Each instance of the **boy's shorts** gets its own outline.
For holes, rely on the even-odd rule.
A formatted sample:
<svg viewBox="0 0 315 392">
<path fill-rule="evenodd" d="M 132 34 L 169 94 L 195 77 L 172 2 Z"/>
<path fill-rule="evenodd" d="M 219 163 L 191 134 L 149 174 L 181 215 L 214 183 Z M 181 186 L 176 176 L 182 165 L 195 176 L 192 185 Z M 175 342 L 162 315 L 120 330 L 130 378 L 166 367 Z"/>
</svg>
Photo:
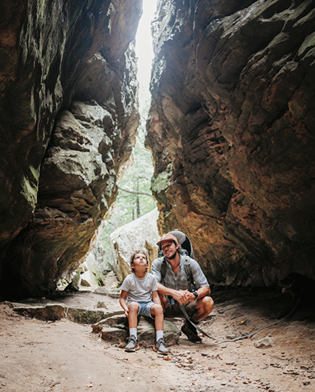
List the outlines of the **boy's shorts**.
<svg viewBox="0 0 315 392">
<path fill-rule="evenodd" d="M 176 301 L 174 305 L 170 305 L 170 304 L 165 308 L 164 317 L 167 318 L 181 317 L 185 317 L 183 313 L 180 308 L 179 303 Z M 191 317 L 196 310 L 197 300 L 197 299 L 194 300 L 184 305 L 184 307 L 189 317 L 190 316 Z"/>
<path fill-rule="evenodd" d="M 144 316 L 152 318 L 154 318 L 151 313 L 151 307 L 155 304 L 153 301 L 149 301 L 147 302 L 136 302 L 138 303 L 139 307 L 137 315 L 140 316 Z M 127 305 L 129 308 L 129 303 L 131 302 L 135 302 L 137 301 L 128 301 Z"/>
</svg>

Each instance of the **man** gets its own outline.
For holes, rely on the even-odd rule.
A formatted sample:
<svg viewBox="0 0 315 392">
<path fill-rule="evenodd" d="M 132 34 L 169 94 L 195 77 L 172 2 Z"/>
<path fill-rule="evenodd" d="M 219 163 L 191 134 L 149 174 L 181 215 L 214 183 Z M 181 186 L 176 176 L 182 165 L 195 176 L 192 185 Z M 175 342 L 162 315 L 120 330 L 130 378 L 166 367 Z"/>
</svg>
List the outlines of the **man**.
<svg viewBox="0 0 315 392">
<path fill-rule="evenodd" d="M 209 295 L 211 291 L 207 280 L 198 263 L 183 253 L 176 237 L 173 234 L 169 233 L 162 236 L 157 245 L 161 246 L 165 258 L 159 258 L 153 261 L 151 269 L 151 273 L 156 277 L 158 291 L 165 314 L 165 318 L 176 317 L 184 317 L 179 305 L 184 305 L 185 309 L 187 313 L 195 324 L 210 314 L 213 309 L 214 302 Z M 201 340 L 197 333 L 196 329 L 187 319 L 181 329 L 191 342 L 200 342 Z M 190 268 L 195 287 L 189 292 L 190 284 L 187 274 L 187 267 L 185 270 L 185 264 L 189 259 Z M 164 262 L 166 266 L 162 267 Z"/>
</svg>

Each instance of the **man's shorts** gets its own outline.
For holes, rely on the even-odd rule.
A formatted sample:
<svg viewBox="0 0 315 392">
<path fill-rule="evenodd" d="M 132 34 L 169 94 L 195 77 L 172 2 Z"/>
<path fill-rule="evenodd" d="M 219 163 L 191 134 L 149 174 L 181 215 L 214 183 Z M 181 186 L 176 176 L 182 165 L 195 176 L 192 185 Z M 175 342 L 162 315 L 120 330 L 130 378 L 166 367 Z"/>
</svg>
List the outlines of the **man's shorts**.
<svg viewBox="0 0 315 392">
<path fill-rule="evenodd" d="M 183 313 L 180 308 L 180 306 L 178 302 L 174 302 L 176 303 L 173 305 L 167 304 L 169 305 L 165 309 L 164 317 L 167 318 L 181 317 L 185 317 Z M 195 312 L 196 311 L 197 299 L 194 300 L 184 305 L 186 311 L 189 317 L 190 316 L 191 317 Z"/>
<path fill-rule="evenodd" d="M 129 308 L 129 303 L 132 302 L 137 302 L 139 306 L 138 312 L 137 315 L 140 316 L 144 316 L 154 318 L 151 314 L 151 307 L 155 304 L 153 301 L 143 302 L 132 301 L 128 301 L 127 305 Z"/>
</svg>

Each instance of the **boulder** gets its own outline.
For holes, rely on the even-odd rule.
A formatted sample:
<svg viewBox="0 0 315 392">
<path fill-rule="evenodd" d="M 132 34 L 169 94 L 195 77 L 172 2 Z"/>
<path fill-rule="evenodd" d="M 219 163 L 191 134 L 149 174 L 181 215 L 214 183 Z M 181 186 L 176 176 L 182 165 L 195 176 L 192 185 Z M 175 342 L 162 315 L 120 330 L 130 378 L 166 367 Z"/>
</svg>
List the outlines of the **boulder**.
<svg viewBox="0 0 315 392">
<path fill-rule="evenodd" d="M 158 255 L 158 248 L 156 244 L 159 239 L 159 235 L 157 227 L 158 211 L 159 210 L 155 209 L 139 218 L 115 230 L 110 236 L 110 242 L 113 261 L 112 265 L 118 279 L 121 283 L 127 275 L 131 272 L 130 267 L 130 257 L 135 251 L 143 249 L 147 251 L 149 258 L 149 265 L 151 265 L 153 261 Z"/>
<path fill-rule="evenodd" d="M 80 279 L 79 284 L 95 289 L 100 286 L 103 286 L 105 283 L 105 279 L 100 266 L 97 262 L 93 253 L 91 252 L 86 257 L 84 262 L 80 265 L 79 270 L 80 270 L 84 271 L 80 274 Z"/>
<path fill-rule="evenodd" d="M 124 316 L 115 316 L 113 317 L 109 317 L 92 326 L 93 332 L 95 333 L 99 333 L 103 340 L 121 344 L 127 340 L 125 339 L 129 336 L 128 319 Z M 137 332 L 139 344 L 144 347 L 152 347 L 155 342 L 155 333 L 154 320 L 140 315 L 138 325 Z M 164 338 L 166 345 L 170 346 L 177 344 L 181 333 L 174 323 L 164 319 Z"/>
<path fill-rule="evenodd" d="M 74 322 L 82 324 L 93 324 L 97 322 L 104 317 L 104 312 L 102 311 L 97 311 L 82 309 L 72 308 L 68 308 L 67 313 L 67 319 Z"/>
</svg>

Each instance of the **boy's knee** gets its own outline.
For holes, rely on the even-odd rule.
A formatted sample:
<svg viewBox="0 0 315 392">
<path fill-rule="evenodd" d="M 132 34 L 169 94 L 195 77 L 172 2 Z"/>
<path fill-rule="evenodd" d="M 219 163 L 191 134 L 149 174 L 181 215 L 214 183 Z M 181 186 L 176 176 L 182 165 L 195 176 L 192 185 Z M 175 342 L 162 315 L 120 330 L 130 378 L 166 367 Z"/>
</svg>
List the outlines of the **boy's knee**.
<svg viewBox="0 0 315 392">
<path fill-rule="evenodd" d="M 161 305 L 157 304 L 156 304 L 151 307 L 153 308 L 151 308 L 155 315 L 159 314 L 163 314 L 163 307 Z"/>
<path fill-rule="evenodd" d="M 129 311 L 138 311 L 139 307 L 139 304 L 136 302 L 130 302 L 128 306 L 129 307 Z"/>
</svg>

